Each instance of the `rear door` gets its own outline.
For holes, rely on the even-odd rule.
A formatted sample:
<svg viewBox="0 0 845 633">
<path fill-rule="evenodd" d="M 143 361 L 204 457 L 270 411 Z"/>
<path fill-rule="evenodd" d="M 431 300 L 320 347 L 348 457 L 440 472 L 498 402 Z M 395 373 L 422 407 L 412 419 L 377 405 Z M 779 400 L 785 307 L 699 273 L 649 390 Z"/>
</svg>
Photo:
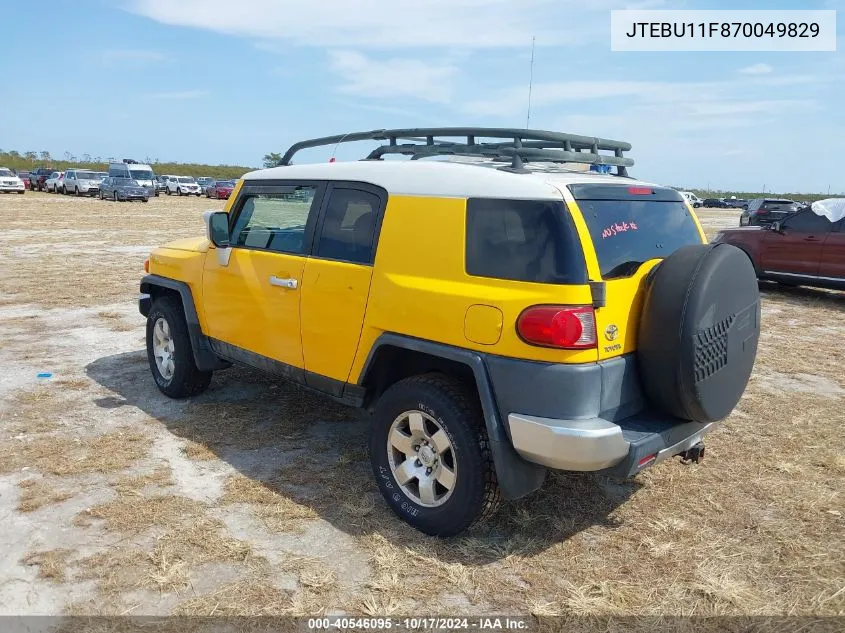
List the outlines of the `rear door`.
<svg viewBox="0 0 845 633">
<path fill-rule="evenodd" d="M 830 222 L 825 216 L 820 216 L 808 209 L 792 216 L 783 221 L 780 232 L 773 231 L 764 242 L 765 247 L 761 257 L 761 266 L 764 272 L 771 272 L 803 276 L 818 276 L 823 244 L 832 227 Z"/>
<path fill-rule="evenodd" d="M 639 319 L 642 307 L 644 279 L 656 264 L 682 246 L 705 243 L 704 234 L 691 209 L 679 193 L 671 189 L 646 186 L 573 184 L 564 192 L 585 243 L 592 242 L 593 249 L 585 248 L 590 281 L 604 292 L 604 306 L 595 311 L 599 360 L 636 351 Z"/>
<path fill-rule="evenodd" d="M 819 276 L 831 280 L 837 280 L 845 283 L 845 220 L 839 220 L 834 226 L 832 231 L 828 235 L 823 245 L 819 272 Z"/>
<path fill-rule="evenodd" d="M 387 199 L 387 191 L 371 185 L 355 183 L 334 183 L 329 186 L 318 222 L 312 255 L 305 263 L 301 300 L 301 327 L 306 383 L 313 387 L 340 396 L 349 375 L 358 346 L 369 294 L 377 239 Z"/>
</svg>

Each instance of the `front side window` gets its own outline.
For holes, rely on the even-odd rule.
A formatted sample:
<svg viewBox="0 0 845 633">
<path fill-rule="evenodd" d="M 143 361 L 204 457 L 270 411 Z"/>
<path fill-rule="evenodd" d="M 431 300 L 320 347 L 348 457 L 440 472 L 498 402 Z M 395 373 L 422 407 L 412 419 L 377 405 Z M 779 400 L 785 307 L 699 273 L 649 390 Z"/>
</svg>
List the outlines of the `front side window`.
<svg viewBox="0 0 845 633">
<path fill-rule="evenodd" d="M 236 246 L 302 255 L 306 251 L 305 239 L 306 227 L 318 188 L 311 186 L 301 187 L 286 187 L 284 192 L 270 193 L 246 194 L 243 204 L 233 227 L 231 243 Z"/>
<path fill-rule="evenodd" d="M 587 282 L 584 254 L 569 212 L 562 202 L 474 198 L 467 201 L 466 244 L 466 272 L 473 276 L 541 283 L 564 284 L 581 284 Z"/>
<path fill-rule="evenodd" d="M 784 221 L 782 226 L 790 231 L 800 233 L 825 234 L 831 231 L 832 224 L 825 216 L 821 216 L 810 210 L 798 213 Z"/>
<path fill-rule="evenodd" d="M 319 257 L 364 264 L 372 263 L 374 238 L 381 201 L 379 196 L 370 192 L 352 189 L 334 189 L 331 194 L 328 203 L 316 254 Z"/>
</svg>

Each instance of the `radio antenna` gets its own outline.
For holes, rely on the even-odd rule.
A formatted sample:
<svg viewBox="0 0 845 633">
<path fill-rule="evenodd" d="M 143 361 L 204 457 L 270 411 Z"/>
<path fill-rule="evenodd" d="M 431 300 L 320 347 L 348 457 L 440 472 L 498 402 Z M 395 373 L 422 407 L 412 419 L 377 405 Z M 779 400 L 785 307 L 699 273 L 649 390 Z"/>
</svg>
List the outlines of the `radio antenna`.
<svg viewBox="0 0 845 633">
<path fill-rule="evenodd" d="M 533 82 L 533 74 L 535 51 L 535 36 L 532 36 L 532 43 L 530 67 L 530 74 L 528 92 L 528 104 L 527 113 L 526 128 L 530 128 L 531 103 Z"/>
</svg>

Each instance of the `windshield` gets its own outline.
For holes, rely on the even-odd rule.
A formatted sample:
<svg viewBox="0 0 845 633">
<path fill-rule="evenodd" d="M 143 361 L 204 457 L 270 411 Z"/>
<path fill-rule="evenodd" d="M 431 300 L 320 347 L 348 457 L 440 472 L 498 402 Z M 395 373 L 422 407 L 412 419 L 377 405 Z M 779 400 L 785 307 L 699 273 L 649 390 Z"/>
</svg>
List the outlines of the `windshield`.
<svg viewBox="0 0 845 633">
<path fill-rule="evenodd" d="M 578 199 L 578 205 L 589 228 L 598 259 L 602 276 L 606 279 L 625 277 L 634 274 L 641 264 L 651 259 L 667 257 L 682 246 L 703 243 L 697 227 L 685 204 L 669 193 L 656 189 L 652 199 L 637 200 L 635 195 L 626 195 L 625 187 L 607 186 L 601 188 L 601 195 L 594 196 L 605 198 L 618 197 L 624 199 Z M 586 195 L 598 193 L 587 190 Z M 582 197 L 575 190 L 576 198 Z M 611 190 L 617 190 L 615 197 Z"/>
<path fill-rule="evenodd" d="M 176 180 L 181 183 L 193 183 L 195 182 L 193 178 L 191 177 L 180 177 Z"/>
<path fill-rule="evenodd" d="M 150 170 L 138 170 L 130 169 L 130 174 L 134 180 L 153 180 L 153 172 Z"/>
<path fill-rule="evenodd" d="M 85 171 L 76 172 L 76 178 L 80 180 L 92 180 L 100 178 L 95 172 Z"/>
<path fill-rule="evenodd" d="M 108 177 L 108 173 L 106 172 L 95 172 L 97 173 L 97 177 L 101 179 Z"/>
<path fill-rule="evenodd" d="M 8 169 L 4 169 L 0 168 L 0 176 L 6 176 L 4 177 L 13 176 L 12 172 Z"/>
<path fill-rule="evenodd" d="M 116 186 L 139 186 L 139 183 L 135 180 L 130 178 L 116 177 L 113 180 L 113 184 Z"/>
<path fill-rule="evenodd" d="M 216 184 L 217 187 L 229 188 L 233 188 L 234 186 L 234 181 L 229 180 L 225 180 L 223 181 L 217 181 Z"/>
</svg>

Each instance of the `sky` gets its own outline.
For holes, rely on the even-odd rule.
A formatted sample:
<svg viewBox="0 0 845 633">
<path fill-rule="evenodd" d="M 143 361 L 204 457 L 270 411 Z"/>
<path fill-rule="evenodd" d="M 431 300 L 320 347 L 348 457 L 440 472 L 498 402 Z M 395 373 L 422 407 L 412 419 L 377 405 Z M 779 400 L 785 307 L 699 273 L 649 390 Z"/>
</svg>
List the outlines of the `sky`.
<svg viewBox="0 0 845 633">
<path fill-rule="evenodd" d="M 623 8 L 686 9 L 845 9 L 845 0 L 818 0 L 719 2 L 656 0 L 110 0 L 76 0 L 71 7 L 60 0 L 42 0 L 38 4 L 17 2 L 4 7 L 0 53 L 5 62 L 0 94 L 0 149 L 109 157 L 259 166 L 264 153 L 284 150 L 296 140 L 369 129 L 429 126 L 526 126 L 532 38 L 536 40 L 530 127 L 631 142 L 632 175 L 654 182 L 718 190 L 805 192 L 845 192 L 840 155 L 845 137 L 845 19 L 838 20 L 838 52 L 647 53 L 610 51 L 610 10 Z M 363 157 L 374 143 L 339 147 L 338 160 Z M 328 160 L 332 148 L 305 151 L 298 162 Z"/>
</svg>

